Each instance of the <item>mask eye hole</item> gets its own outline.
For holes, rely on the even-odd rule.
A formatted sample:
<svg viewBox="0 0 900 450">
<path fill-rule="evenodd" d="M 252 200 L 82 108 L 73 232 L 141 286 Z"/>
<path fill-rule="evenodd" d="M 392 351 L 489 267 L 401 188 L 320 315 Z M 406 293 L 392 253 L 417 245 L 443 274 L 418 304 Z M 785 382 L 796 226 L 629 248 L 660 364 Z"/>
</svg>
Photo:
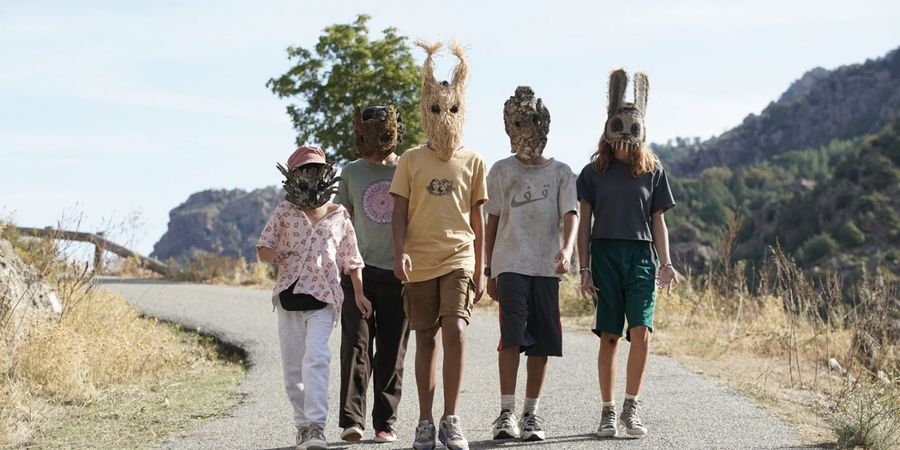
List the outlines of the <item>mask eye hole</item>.
<svg viewBox="0 0 900 450">
<path fill-rule="evenodd" d="M 441 110 L 439 105 L 435 104 L 433 104 L 430 109 L 432 113 L 438 114 L 440 111 Z"/>
<path fill-rule="evenodd" d="M 631 127 L 631 133 L 635 135 L 639 135 L 641 130 L 640 124 L 636 123 L 634 123 Z"/>
<path fill-rule="evenodd" d="M 611 124 L 613 131 L 618 132 L 619 132 L 623 131 L 624 127 L 624 125 L 621 119 L 619 118 L 615 118 Z"/>
<path fill-rule="evenodd" d="M 391 140 L 391 136 L 389 134 L 385 133 L 380 136 L 381 143 L 382 142 L 386 143 L 389 142 Z"/>
<path fill-rule="evenodd" d="M 456 113 L 458 112 L 458 107 L 457 105 L 453 105 L 450 109 L 450 112 L 455 114 Z"/>
<path fill-rule="evenodd" d="M 521 123 L 522 122 L 516 121 L 513 122 L 514 127 L 519 128 L 522 126 Z"/>
</svg>

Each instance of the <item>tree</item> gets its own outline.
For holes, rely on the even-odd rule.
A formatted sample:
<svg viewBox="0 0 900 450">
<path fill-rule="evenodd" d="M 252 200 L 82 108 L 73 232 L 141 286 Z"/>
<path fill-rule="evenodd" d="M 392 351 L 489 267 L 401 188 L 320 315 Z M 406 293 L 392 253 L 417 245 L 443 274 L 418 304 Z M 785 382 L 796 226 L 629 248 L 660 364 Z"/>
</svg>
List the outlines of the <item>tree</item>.
<svg viewBox="0 0 900 450">
<path fill-rule="evenodd" d="M 413 59 L 406 37 L 399 35 L 393 26 L 384 30 L 382 40 L 371 40 L 367 24 L 371 16 L 359 15 L 353 23 L 332 25 L 324 29 L 315 47 L 311 50 L 295 47 L 287 48 L 288 58 L 293 65 L 285 74 L 269 80 L 266 85 L 280 98 L 299 98 L 301 103 L 288 105 L 287 110 L 298 133 L 297 144 L 313 141 L 321 146 L 330 158 L 339 163 L 355 159 L 353 129 L 355 108 L 373 104 L 395 104 L 407 129 L 401 146 L 405 149 L 424 140 L 419 117 L 418 92 L 420 81 L 420 69 Z"/>
</svg>

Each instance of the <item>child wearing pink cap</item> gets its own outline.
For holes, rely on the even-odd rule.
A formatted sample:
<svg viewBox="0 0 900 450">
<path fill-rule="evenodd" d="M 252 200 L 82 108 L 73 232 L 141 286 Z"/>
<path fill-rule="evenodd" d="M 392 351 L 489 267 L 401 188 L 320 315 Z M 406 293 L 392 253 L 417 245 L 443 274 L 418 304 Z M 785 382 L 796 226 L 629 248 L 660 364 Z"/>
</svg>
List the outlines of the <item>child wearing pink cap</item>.
<svg viewBox="0 0 900 450">
<path fill-rule="evenodd" d="M 342 206 L 329 202 L 338 181 L 333 166 L 328 164 L 321 149 L 311 146 L 301 146 L 289 157 L 287 167 L 276 165 L 285 178 L 286 198 L 278 204 L 262 232 L 257 245 L 259 260 L 278 264 L 278 274 L 272 300 L 277 316 L 285 385 L 297 429 L 296 446 L 302 450 L 323 450 L 328 447 L 324 432 L 328 406 L 328 390 L 330 355 L 327 340 L 341 313 L 344 296 L 340 283 L 341 274 L 348 274 L 354 287 L 354 303 L 365 317 L 371 314 L 371 304 L 364 294 L 361 270 L 364 266 L 348 211 Z"/>
</svg>

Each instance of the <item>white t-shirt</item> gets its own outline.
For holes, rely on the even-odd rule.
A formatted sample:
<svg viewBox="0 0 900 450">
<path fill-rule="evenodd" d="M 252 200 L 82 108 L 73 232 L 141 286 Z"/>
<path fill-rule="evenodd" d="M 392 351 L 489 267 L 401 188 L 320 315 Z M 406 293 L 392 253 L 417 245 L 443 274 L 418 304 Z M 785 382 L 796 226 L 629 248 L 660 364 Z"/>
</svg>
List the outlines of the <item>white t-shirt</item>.
<svg viewBox="0 0 900 450">
<path fill-rule="evenodd" d="M 574 174 L 568 166 L 551 158 L 545 164 L 534 166 L 523 164 L 513 155 L 494 164 L 487 177 L 488 201 L 485 208 L 488 214 L 499 216 L 499 225 L 490 263 L 492 277 L 508 272 L 531 276 L 557 277 L 555 257 L 561 247 L 561 220 L 568 212 L 577 212 L 577 198 Z"/>
</svg>

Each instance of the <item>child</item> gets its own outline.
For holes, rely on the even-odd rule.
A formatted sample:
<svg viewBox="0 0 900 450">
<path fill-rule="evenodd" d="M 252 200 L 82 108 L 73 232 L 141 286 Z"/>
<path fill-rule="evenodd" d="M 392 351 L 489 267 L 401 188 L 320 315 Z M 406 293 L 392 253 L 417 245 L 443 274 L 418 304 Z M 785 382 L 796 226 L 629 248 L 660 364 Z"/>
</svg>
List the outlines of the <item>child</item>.
<svg viewBox="0 0 900 450">
<path fill-rule="evenodd" d="M 423 127 L 429 142 L 402 154 L 390 190 L 395 198 L 392 226 L 395 251 L 395 275 L 404 282 L 404 305 L 410 328 L 416 332 L 416 350 L 415 363 L 420 412 L 413 449 L 422 450 L 435 448 L 435 430 L 432 408 L 435 387 L 436 335 L 441 329 L 443 350 L 444 415 L 440 423 L 439 438 L 449 450 L 468 449 L 456 409 L 463 371 L 464 336 L 474 302 L 478 301 L 483 291 L 482 262 L 483 202 L 487 200 L 484 183 L 485 164 L 477 154 L 460 145 L 464 110 L 464 85 L 468 71 L 462 48 L 454 42 L 450 51 L 460 60 L 453 73 L 453 81 L 440 83 L 434 79 L 432 56 L 441 46 L 417 42 L 428 54 L 423 69 L 421 110 Z"/>
<path fill-rule="evenodd" d="M 356 306 L 366 318 L 371 314 L 371 305 L 364 295 L 361 272 L 364 265 L 358 250 L 355 234 L 345 207 L 327 202 L 334 191 L 334 168 L 327 164 L 322 149 L 310 146 L 301 146 L 289 157 L 287 169 L 278 164 L 278 168 L 285 177 L 286 200 L 280 202 L 266 224 L 257 245 L 259 260 L 278 264 L 278 276 L 272 298 L 273 306 L 277 311 L 278 327 L 286 391 L 294 412 L 294 421 L 297 428 L 296 446 L 301 450 L 322 450 L 328 448 L 324 432 L 327 411 L 330 354 L 328 346 L 329 335 L 339 316 L 344 297 L 339 280 L 341 272 L 349 274 L 354 287 Z"/>
<path fill-rule="evenodd" d="M 610 74 L 608 117 L 604 133 L 590 164 L 586 165 L 576 181 L 581 217 L 578 233 L 578 245 L 582 294 L 598 299 L 593 330 L 600 338 L 598 369 L 603 406 L 600 425 L 596 433 L 599 437 L 612 437 L 617 434 L 618 426 L 612 391 L 615 385 L 615 366 L 617 345 L 627 318 L 628 328 L 626 337 L 631 343 L 627 367 L 627 378 L 621 422 L 627 435 L 637 437 L 645 435 L 647 430 L 636 413 L 639 406 L 638 395 L 648 355 L 649 334 L 652 330 L 657 283 L 668 289 L 677 275 L 671 263 L 664 213 L 675 204 L 665 173 L 658 159 L 645 145 L 646 137 L 644 123 L 649 85 L 646 75 L 637 72 L 634 77 L 634 103 L 624 102 L 628 77 L 624 70 L 616 70 Z M 657 257 L 661 266 L 657 271 Z"/>
<path fill-rule="evenodd" d="M 403 125 L 394 106 L 371 106 L 355 113 L 355 140 L 358 159 L 343 168 L 335 203 L 342 204 L 350 212 L 365 266 L 362 273 L 366 296 L 373 303 L 373 314 L 367 318 L 351 302 L 342 311 L 340 408 L 339 425 L 343 430 L 341 438 L 348 441 L 357 441 L 362 438 L 366 412 L 366 394 L 369 378 L 373 377 L 374 406 L 371 414 L 376 442 L 393 442 L 398 438 L 392 424 L 397 420 L 397 409 L 401 396 L 403 365 L 409 333 L 401 296 L 402 285 L 393 272 L 394 259 L 390 224 L 394 201 L 389 191 L 399 157 L 393 152 L 403 136 Z M 342 286 L 346 297 L 355 296 L 350 277 L 344 276 Z"/>
<path fill-rule="evenodd" d="M 501 396 L 501 413 L 494 423 L 493 436 L 495 440 L 520 437 L 526 441 L 540 441 L 546 439 L 540 418 L 536 415 L 549 356 L 562 356 L 562 334 L 559 309 L 559 276 L 568 271 L 574 245 L 577 211 L 574 175 L 566 164 L 544 157 L 542 153 L 547 141 L 550 119 L 549 112 L 530 87 L 520 85 L 504 106 L 504 122 L 514 155 L 496 163 L 487 175 L 488 187 L 486 255 L 491 265 L 484 270 L 488 280 L 488 294 L 499 302 L 501 339 L 498 347 Z M 515 409 L 515 391 L 520 352 L 527 354 L 526 396 L 521 424 L 517 424 Z M 559 224 L 562 219 L 564 226 L 562 246 L 559 239 Z"/>
</svg>

